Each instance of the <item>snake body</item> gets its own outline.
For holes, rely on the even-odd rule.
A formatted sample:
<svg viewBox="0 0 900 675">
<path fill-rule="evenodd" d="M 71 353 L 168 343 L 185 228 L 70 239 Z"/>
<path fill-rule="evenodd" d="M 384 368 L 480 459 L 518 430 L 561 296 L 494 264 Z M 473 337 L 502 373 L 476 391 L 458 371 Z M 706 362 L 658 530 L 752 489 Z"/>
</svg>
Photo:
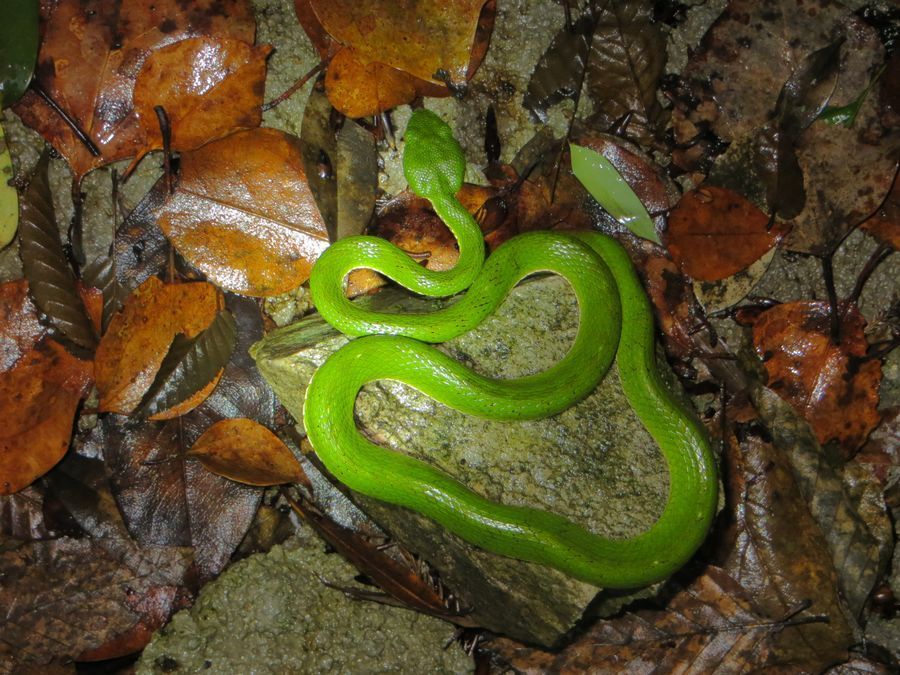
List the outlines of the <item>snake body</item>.
<svg viewBox="0 0 900 675">
<path fill-rule="evenodd" d="M 312 377 L 304 405 L 304 421 L 311 444 L 330 473 L 353 490 L 419 512 L 473 544 L 502 555 L 548 565 L 589 583 L 611 588 L 635 588 L 664 578 L 685 564 L 708 533 L 718 497 L 715 461 L 702 427 L 672 396 L 657 373 L 652 316 L 649 303 L 625 251 L 611 238 L 596 232 L 569 234 L 543 231 L 519 235 L 500 246 L 485 262 L 480 228 L 454 197 L 461 186 L 466 161 L 448 126 L 428 110 L 415 112 L 407 128 L 403 170 L 413 191 L 427 199 L 459 240 L 460 262 L 450 271 L 427 271 L 386 240 L 363 236 L 341 239 L 326 250 L 313 267 L 310 286 L 317 309 L 327 321 L 348 335 L 359 336 L 331 355 Z M 464 413 L 499 420 L 537 419 L 563 411 L 592 392 L 615 359 L 627 399 L 660 448 L 670 475 L 669 497 L 660 518 L 646 531 L 628 540 L 601 537 L 559 515 L 529 507 L 506 505 L 488 500 L 424 461 L 371 443 L 356 427 L 353 404 L 365 383 L 385 379 L 401 381 Z M 560 274 L 569 282 L 577 298 L 581 317 L 576 337 L 565 357 L 546 371 L 513 380 L 490 379 L 477 374 L 426 343 L 442 342 L 478 326 L 525 276 L 545 272 Z M 427 314 L 392 314 L 363 310 L 344 298 L 343 281 L 350 270 L 372 268 L 420 295 L 446 296 L 469 290 L 453 305 Z"/>
</svg>

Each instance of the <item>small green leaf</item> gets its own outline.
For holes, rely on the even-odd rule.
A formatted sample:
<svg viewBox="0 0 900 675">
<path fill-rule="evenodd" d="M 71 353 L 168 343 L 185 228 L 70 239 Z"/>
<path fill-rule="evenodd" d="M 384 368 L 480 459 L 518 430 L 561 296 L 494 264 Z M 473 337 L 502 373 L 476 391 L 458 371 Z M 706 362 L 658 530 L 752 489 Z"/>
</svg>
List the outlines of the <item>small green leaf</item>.
<svg viewBox="0 0 900 675">
<path fill-rule="evenodd" d="M 12 240 L 16 234 L 18 223 L 18 198 L 16 189 L 8 183 L 14 174 L 8 146 L 6 142 L 3 127 L 0 123 L 0 249 L 6 247 Z"/>
<path fill-rule="evenodd" d="M 636 235 L 661 245 L 652 220 L 643 204 L 615 167 L 606 157 L 589 148 L 570 144 L 571 162 L 574 174 L 592 196 L 610 215 Z"/>
<path fill-rule="evenodd" d="M 0 109 L 15 103 L 24 93 L 31 80 L 38 52 L 38 0 L 4 0 L 2 16 L 0 23 Z"/>
<path fill-rule="evenodd" d="M 851 128 L 872 87 L 887 67 L 885 63 L 870 81 L 863 91 L 859 94 L 855 100 L 844 106 L 826 106 L 817 118 L 831 125 L 841 125 L 847 128 Z"/>
<path fill-rule="evenodd" d="M 231 312 L 224 310 L 218 313 L 208 328 L 192 339 L 182 334 L 176 335 L 152 383 L 134 412 L 135 415 L 149 417 L 172 408 L 187 400 L 213 380 L 219 371 L 227 365 L 233 351 L 236 337 L 236 324 Z"/>
</svg>

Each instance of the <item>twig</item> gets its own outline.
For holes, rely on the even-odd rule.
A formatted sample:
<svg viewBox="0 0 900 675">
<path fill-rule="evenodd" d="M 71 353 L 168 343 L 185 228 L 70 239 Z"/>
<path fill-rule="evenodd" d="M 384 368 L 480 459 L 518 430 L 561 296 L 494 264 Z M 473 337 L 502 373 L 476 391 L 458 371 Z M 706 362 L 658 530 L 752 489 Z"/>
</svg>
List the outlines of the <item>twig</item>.
<svg viewBox="0 0 900 675">
<path fill-rule="evenodd" d="M 821 258 L 823 273 L 830 310 L 830 338 L 835 345 L 839 345 L 841 340 L 840 331 L 840 319 L 838 311 L 838 301 L 835 286 L 834 275 L 832 261 L 832 254 L 831 253 Z"/>
<path fill-rule="evenodd" d="M 262 105 L 262 112 L 270 110 L 289 98 L 300 89 L 314 76 L 323 70 L 328 64 L 333 57 L 329 56 L 322 60 L 284 92 L 274 99 Z"/>
</svg>

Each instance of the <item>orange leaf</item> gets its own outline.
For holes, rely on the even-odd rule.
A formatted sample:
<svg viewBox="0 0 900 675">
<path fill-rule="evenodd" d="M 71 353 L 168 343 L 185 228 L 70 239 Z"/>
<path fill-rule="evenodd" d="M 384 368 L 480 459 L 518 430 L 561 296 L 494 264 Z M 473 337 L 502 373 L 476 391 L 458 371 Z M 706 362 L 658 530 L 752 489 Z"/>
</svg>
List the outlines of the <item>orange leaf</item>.
<svg viewBox="0 0 900 675">
<path fill-rule="evenodd" d="M 182 256 L 207 275 L 210 281 L 225 289 L 241 294 L 259 297 L 273 296 L 292 290 L 307 280 L 312 264 L 328 245 L 327 230 L 306 180 L 298 138 L 273 129 L 252 129 L 239 132 L 182 155 L 180 180 L 174 194 L 158 211 L 159 225 Z"/>
<path fill-rule="evenodd" d="M 28 293 L 28 281 L 23 279 L 0 284 L 0 373 L 13 367 L 20 358 L 31 349 L 47 331 L 40 323 L 38 312 Z"/>
<path fill-rule="evenodd" d="M 208 326 L 224 304 L 221 295 L 211 283 L 199 282 L 166 285 L 156 277 L 150 277 L 127 298 L 120 312 L 114 316 L 97 349 L 95 361 L 97 387 L 100 393 L 100 410 L 128 415 L 138 404 L 154 378 L 176 334 L 180 333 L 192 338 Z"/>
<path fill-rule="evenodd" d="M 363 61 L 384 63 L 426 81 L 442 83 L 435 75 L 443 71 L 452 82 L 460 84 L 465 82 L 479 17 L 485 0 L 398 0 L 389 3 L 352 0 L 310 0 L 310 4 L 324 29 L 339 43 L 353 47 Z"/>
<path fill-rule="evenodd" d="M 273 48 L 269 45 L 254 46 L 242 41 L 233 39 L 190 38 L 153 51 L 145 61 L 134 85 L 134 108 L 146 138 L 146 145 L 140 153 L 162 148 L 162 139 L 154 106 L 161 105 L 165 110 L 171 127 L 171 148 L 178 151 L 192 150 L 239 129 L 258 127 L 261 122 L 261 109 L 266 71 L 266 60 Z"/>
<path fill-rule="evenodd" d="M 737 193 L 721 187 L 703 186 L 685 194 L 670 214 L 665 237 L 667 248 L 684 273 L 699 281 L 718 281 L 742 271 L 772 248 L 785 232 L 776 228 L 767 229 L 769 218 L 748 200 Z"/>
<path fill-rule="evenodd" d="M 776 306 L 762 313 L 753 327 L 753 340 L 756 351 L 763 360 L 769 379 L 768 386 L 788 402 L 809 422 L 821 444 L 834 440 L 840 443 L 845 456 L 851 457 L 881 420 L 878 410 L 878 391 L 882 376 L 881 363 L 876 359 L 866 359 L 867 344 L 864 333 L 865 320 L 854 305 L 841 307 L 840 344 L 834 344 L 829 336 L 831 321 L 829 306 L 826 302 L 794 302 Z"/>
<path fill-rule="evenodd" d="M 361 61 L 353 49 L 346 48 L 339 51 L 331 61 L 326 72 L 325 84 L 329 100 L 335 108 L 348 117 L 359 118 L 375 114 L 412 101 L 417 95 L 415 83 L 408 75 L 388 65 Z"/>
<path fill-rule="evenodd" d="M 92 364 L 73 357 L 58 343 L 49 338 L 20 359 L 14 368 L 0 375 L 0 415 L 4 420 L 0 434 L 0 495 L 7 495 L 22 489 L 55 466 L 65 454 L 69 446 L 74 416 L 78 403 L 90 388 Z"/>
<path fill-rule="evenodd" d="M 487 51 L 496 11 L 496 0 L 456 0 L 449 4 L 428 0 L 403 0 L 398 3 L 353 2 L 341 0 L 335 4 L 318 0 L 295 0 L 295 10 L 299 21 L 323 59 L 332 59 L 326 77 L 326 89 L 329 100 L 336 109 L 353 118 L 372 115 L 422 96 L 443 97 L 454 93 L 446 84 L 461 85 L 475 74 Z"/>
<path fill-rule="evenodd" d="M 188 454 L 196 458 L 210 471 L 235 481 L 256 486 L 265 486 L 305 481 L 305 475 L 301 466 L 288 447 L 267 428 L 250 419 L 239 418 L 223 420 L 213 425 L 197 439 Z"/>
<path fill-rule="evenodd" d="M 255 22 L 251 3 L 246 0 L 161 0 L 95 0 L 91 2 L 41 2 L 42 38 L 34 80 L 82 128 L 101 154 L 94 156 L 53 109 L 33 89 L 26 93 L 15 109 L 25 123 L 35 129 L 65 157 L 77 178 L 107 163 L 131 157 L 141 148 L 143 136 L 132 103 L 134 81 L 142 63 L 152 50 L 193 36 L 212 35 L 253 42 L 255 33 Z"/>
</svg>

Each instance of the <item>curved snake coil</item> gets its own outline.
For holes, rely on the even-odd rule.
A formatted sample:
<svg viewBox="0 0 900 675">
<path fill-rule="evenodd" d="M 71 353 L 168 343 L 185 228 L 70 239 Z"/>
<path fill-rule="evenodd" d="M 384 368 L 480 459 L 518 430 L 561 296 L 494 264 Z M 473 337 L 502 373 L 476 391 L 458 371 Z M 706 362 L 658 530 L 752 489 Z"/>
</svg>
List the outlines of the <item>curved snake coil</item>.
<svg viewBox="0 0 900 675">
<path fill-rule="evenodd" d="M 648 300 L 625 252 L 614 239 L 595 232 L 568 234 L 544 231 L 520 235 L 503 244 L 485 261 L 483 240 L 478 225 L 454 197 L 462 183 L 466 161 L 448 126 L 428 110 L 415 112 L 407 128 L 403 168 L 412 191 L 428 199 L 459 242 L 459 262 L 451 271 L 427 271 L 386 240 L 362 236 L 343 239 L 328 248 L 313 267 L 310 286 L 317 309 L 330 324 L 356 338 L 329 357 L 313 376 L 304 405 L 304 419 L 309 439 L 319 457 L 333 475 L 353 490 L 422 513 L 473 544 L 502 555 L 549 565 L 574 577 L 603 587 L 634 588 L 663 579 L 684 564 L 704 540 L 715 512 L 717 489 L 715 462 L 702 426 L 669 393 L 656 370 L 652 316 Z M 630 539 L 603 538 L 554 513 L 489 501 L 424 461 L 370 443 L 355 426 L 354 403 L 362 385 L 382 378 L 404 382 L 440 402 L 471 415 L 502 420 L 534 419 L 560 413 L 592 392 L 616 357 L 622 386 L 632 407 L 661 449 L 670 474 L 669 497 L 663 513 L 650 529 Z M 443 342 L 480 324 L 523 277 L 547 271 L 566 277 L 579 301 L 579 330 L 567 355 L 549 370 L 514 380 L 497 380 L 480 376 L 426 343 Z M 344 297 L 343 280 L 354 268 L 372 268 L 416 293 L 444 297 L 469 289 L 455 304 L 428 314 L 389 314 L 360 309 Z"/>
</svg>

